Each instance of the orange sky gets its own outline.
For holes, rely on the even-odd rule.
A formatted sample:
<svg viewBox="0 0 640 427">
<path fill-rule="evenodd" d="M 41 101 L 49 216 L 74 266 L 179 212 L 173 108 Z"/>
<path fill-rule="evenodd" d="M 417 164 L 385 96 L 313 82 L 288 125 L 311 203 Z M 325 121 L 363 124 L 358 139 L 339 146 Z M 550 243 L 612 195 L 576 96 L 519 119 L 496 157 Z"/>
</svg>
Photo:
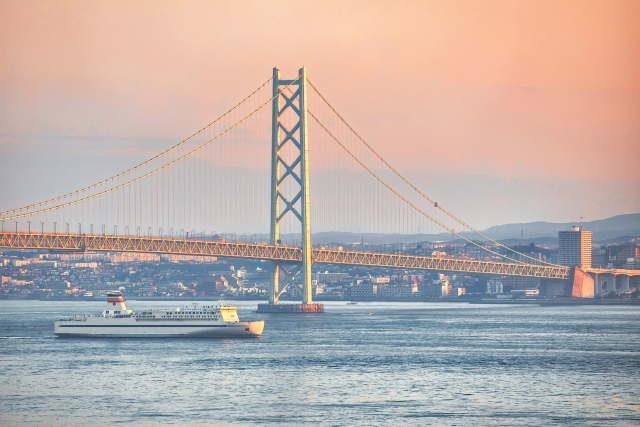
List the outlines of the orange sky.
<svg viewBox="0 0 640 427">
<path fill-rule="evenodd" d="M 533 1 L 310 1 L 70 2 L 0 1 L 0 135 L 0 148 L 28 133 L 89 133 L 92 125 L 101 134 L 147 138 L 185 138 L 270 77 L 272 66 L 278 66 L 285 76 L 293 76 L 299 67 L 306 64 L 310 78 L 342 113 L 378 149 L 404 170 L 461 171 L 504 179 L 532 179 L 542 175 L 556 179 L 600 179 L 629 188 L 640 184 L 640 2 L 636 1 Z M 631 191 L 619 213 L 640 210 L 640 195 Z"/>
</svg>

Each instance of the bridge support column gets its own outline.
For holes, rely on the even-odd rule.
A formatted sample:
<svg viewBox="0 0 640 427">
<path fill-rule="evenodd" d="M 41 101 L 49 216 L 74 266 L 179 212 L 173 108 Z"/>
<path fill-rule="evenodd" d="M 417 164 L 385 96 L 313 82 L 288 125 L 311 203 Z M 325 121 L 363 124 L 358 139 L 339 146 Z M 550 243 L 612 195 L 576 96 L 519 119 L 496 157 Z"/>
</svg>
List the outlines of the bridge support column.
<svg viewBox="0 0 640 427">
<path fill-rule="evenodd" d="M 621 274 L 623 275 L 620 275 L 621 283 L 620 287 L 620 291 L 628 291 L 631 289 L 630 288 L 629 284 L 630 280 L 628 275 Z"/>
<path fill-rule="evenodd" d="M 309 153 L 307 100 L 307 81 L 306 68 L 302 67 L 294 80 L 281 79 L 279 70 L 274 67 L 273 74 L 271 183 L 271 225 L 270 230 L 271 244 L 276 245 L 282 244 L 280 237 L 280 223 L 286 215 L 294 215 L 301 224 L 302 262 L 299 278 L 289 277 L 288 280 L 301 282 L 303 305 L 312 305 L 312 252 L 310 216 Z M 280 274 L 284 267 L 274 260 L 269 304 L 278 304 L 280 291 Z M 281 151 L 286 145 L 288 156 L 281 155 Z M 288 120 L 281 120 L 284 114 Z"/>
<path fill-rule="evenodd" d="M 615 292 L 616 290 L 616 275 L 614 274 L 604 274 L 603 277 L 603 281 L 605 282 L 602 286 L 602 291 L 606 293 L 611 292 Z"/>
<path fill-rule="evenodd" d="M 307 89 L 306 67 L 299 69 L 300 111 L 300 134 L 301 156 L 301 166 L 302 182 L 301 187 L 302 199 L 301 203 L 302 217 L 302 274 L 303 304 L 312 304 L 312 250 L 310 224 L 309 180 L 308 139 Z"/>
<path fill-rule="evenodd" d="M 594 295 L 598 297 L 601 293 L 601 286 L 600 277 L 598 273 L 596 272 L 588 272 L 589 276 L 591 276 L 594 281 Z"/>
</svg>

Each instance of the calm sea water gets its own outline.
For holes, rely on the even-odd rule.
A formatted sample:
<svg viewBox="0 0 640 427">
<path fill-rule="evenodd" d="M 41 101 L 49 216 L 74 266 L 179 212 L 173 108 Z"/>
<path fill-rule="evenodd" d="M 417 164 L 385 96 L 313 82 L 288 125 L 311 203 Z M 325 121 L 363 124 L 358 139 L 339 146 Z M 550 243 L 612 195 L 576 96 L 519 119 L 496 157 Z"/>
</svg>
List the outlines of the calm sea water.
<svg viewBox="0 0 640 427">
<path fill-rule="evenodd" d="M 561 307 L 485 306 L 439 303 L 326 303 L 324 315 L 255 315 L 256 302 L 237 302 L 241 319 L 265 317 L 265 332 L 260 339 L 211 340 L 201 339 L 57 339 L 53 334 L 53 320 L 61 314 L 100 312 L 104 303 L 29 302 L 0 300 L 0 425 L 312 425 L 527 425 L 577 425 L 612 426 L 640 424 L 640 309 L 631 307 Z M 128 301 L 130 308 L 173 307 L 177 303 Z"/>
</svg>

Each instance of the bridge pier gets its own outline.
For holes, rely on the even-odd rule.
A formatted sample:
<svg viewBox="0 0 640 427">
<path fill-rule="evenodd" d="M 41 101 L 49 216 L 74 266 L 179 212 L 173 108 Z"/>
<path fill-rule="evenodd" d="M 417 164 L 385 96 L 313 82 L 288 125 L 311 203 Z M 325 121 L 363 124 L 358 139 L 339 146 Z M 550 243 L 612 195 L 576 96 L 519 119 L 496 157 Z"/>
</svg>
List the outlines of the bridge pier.
<svg viewBox="0 0 640 427">
<path fill-rule="evenodd" d="M 621 275 L 620 276 L 621 281 L 619 290 L 625 292 L 629 291 L 630 290 L 629 281 L 630 283 L 629 276 L 627 275 L 623 275 L 625 274 Z"/>
<path fill-rule="evenodd" d="M 617 290 L 616 281 L 616 274 L 614 274 L 608 273 L 610 274 L 603 274 L 603 280 L 604 282 L 602 286 L 602 291 L 605 292 L 614 292 Z"/>
</svg>

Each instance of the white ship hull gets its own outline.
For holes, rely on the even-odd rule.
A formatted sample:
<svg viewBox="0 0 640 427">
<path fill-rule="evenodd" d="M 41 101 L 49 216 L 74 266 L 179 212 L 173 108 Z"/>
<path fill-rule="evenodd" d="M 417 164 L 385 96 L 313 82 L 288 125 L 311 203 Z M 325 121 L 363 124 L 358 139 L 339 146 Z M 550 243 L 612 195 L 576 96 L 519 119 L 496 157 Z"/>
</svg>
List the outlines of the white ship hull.
<svg viewBox="0 0 640 427">
<path fill-rule="evenodd" d="M 89 315 L 77 315 L 55 321 L 54 326 L 54 334 L 60 337 L 130 337 L 134 338 L 191 337 L 223 338 L 232 337 L 255 337 L 260 335 L 264 328 L 264 321 L 240 322 L 237 313 L 237 308 L 233 306 L 228 306 L 221 302 L 218 306 L 192 304 L 191 306 L 181 307 L 174 309 L 154 309 L 137 312 L 127 309 L 121 291 L 109 291 L 106 309 L 99 316 Z"/>
<path fill-rule="evenodd" d="M 200 321 L 195 322 L 175 321 L 137 321 L 133 319 L 108 319 L 95 317 L 80 321 L 55 321 L 54 334 L 60 337 L 129 337 L 136 338 L 145 337 L 154 338 L 177 337 L 205 337 L 210 338 L 253 337 L 258 336 L 262 333 L 265 321 L 243 322 L 216 324 L 212 322 Z"/>
</svg>

